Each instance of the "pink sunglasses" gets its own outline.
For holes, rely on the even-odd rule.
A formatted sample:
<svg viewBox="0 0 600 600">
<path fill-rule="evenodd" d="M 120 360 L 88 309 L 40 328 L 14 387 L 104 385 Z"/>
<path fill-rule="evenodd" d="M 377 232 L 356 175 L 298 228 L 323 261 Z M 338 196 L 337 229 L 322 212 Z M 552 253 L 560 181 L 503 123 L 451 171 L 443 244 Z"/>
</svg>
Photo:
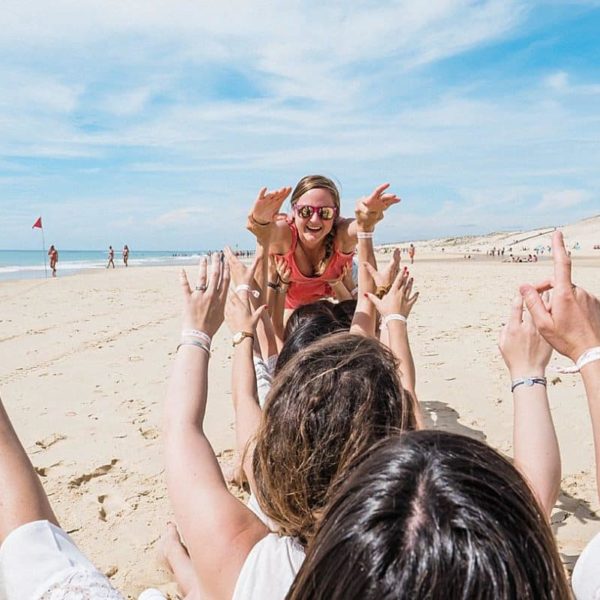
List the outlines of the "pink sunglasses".
<svg viewBox="0 0 600 600">
<path fill-rule="evenodd" d="M 310 219 L 316 211 L 320 219 L 325 220 L 330 220 L 334 218 L 337 212 L 337 208 L 328 206 L 322 207 L 317 207 L 309 205 L 295 205 L 294 209 L 299 216 L 304 219 Z"/>
</svg>

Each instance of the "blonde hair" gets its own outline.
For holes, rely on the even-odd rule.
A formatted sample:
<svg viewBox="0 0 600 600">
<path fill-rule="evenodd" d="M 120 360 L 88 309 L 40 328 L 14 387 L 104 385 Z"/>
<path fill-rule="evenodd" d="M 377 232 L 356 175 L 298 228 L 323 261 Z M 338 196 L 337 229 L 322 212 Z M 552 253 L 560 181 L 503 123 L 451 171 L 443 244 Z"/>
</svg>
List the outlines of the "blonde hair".
<svg viewBox="0 0 600 600">
<path fill-rule="evenodd" d="M 292 192 L 291 201 L 292 208 L 295 206 L 301 196 L 313 189 L 323 189 L 328 191 L 331 195 L 339 216 L 340 208 L 340 197 L 338 188 L 332 180 L 322 175 L 309 175 L 302 178 L 297 184 Z M 335 240 L 337 229 L 336 222 L 334 221 L 333 227 L 325 239 L 325 253 L 323 258 L 316 267 L 314 275 L 318 276 L 323 274 L 327 266 L 329 260 L 333 253 Z"/>
</svg>

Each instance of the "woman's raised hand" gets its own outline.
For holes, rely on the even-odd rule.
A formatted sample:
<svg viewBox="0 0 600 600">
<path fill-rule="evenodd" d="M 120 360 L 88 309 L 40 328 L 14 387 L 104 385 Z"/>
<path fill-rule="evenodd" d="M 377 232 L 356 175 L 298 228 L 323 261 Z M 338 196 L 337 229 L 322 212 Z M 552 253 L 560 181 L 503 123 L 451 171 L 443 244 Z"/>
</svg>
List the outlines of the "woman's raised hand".
<svg viewBox="0 0 600 600">
<path fill-rule="evenodd" d="M 552 353 L 552 348 L 539 332 L 534 323 L 528 311 L 523 312 L 523 298 L 519 295 L 513 299 L 510 316 L 508 321 L 501 331 L 498 347 L 513 379 L 526 376 L 543 376 Z M 540 300 L 547 303 L 547 295 Z"/>
<path fill-rule="evenodd" d="M 206 257 L 202 257 L 200 261 L 196 283 L 193 290 L 190 285 L 186 271 L 182 269 L 180 273 L 180 280 L 183 296 L 183 329 L 194 329 L 202 331 L 212 338 L 224 320 L 224 308 L 230 281 L 230 274 L 229 265 L 223 262 L 221 253 L 212 253 L 210 276 L 208 272 L 208 265 Z"/>
<path fill-rule="evenodd" d="M 359 230 L 372 230 L 375 226 L 377 222 L 383 219 L 383 212 L 392 205 L 400 202 L 400 198 L 393 194 L 386 191 L 391 184 L 387 183 L 379 186 L 368 196 L 360 198 L 356 203 L 355 212 L 355 216 Z"/>
<path fill-rule="evenodd" d="M 393 253 L 392 258 L 384 269 L 380 272 L 368 262 L 363 263 L 364 266 L 373 280 L 377 289 L 387 292 L 391 287 L 399 272 L 400 268 L 400 260 L 401 258 L 400 251 L 397 247 Z"/>
<path fill-rule="evenodd" d="M 545 339 L 559 352 L 575 361 L 589 348 L 600 346 L 600 301 L 584 289 L 573 285 L 571 277 L 571 260 L 565 248 L 562 232 L 556 231 L 552 238 L 552 250 L 554 266 L 554 278 L 540 283 L 534 286 L 527 284 L 520 286 L 520 292 L 536 326 Z M 544 302 L 540 294 L 547 289 L 552 289 L 551 301 L 550 305 Z"/>
<path fill-rule="evenodd" d="M 399 314 L 407 318 L 411 311 L 419 296 L 419 292 L 412 294 L 414 278 L 410 277 L 408 272 L 405 268 L 397 274 L 389 290 L 381 299 L 374 294 L 370 293 L 365 294 L 368 300 L 374 305 L 376 309 L 383 318 L 392 314 Z"/>
<path fill-rule="evenodd" d="M 291 192 L 292 187 L 285 187 L 269 192 L 265 186 L 260 191 L 253 205 L 250 215 L 250 220 L 256 225 L 266 225 L 273 222 L 280 211 L 282 204 Z"/>
<path fill-rule="evenodd" d="M 236 286 L 243 285 L 251 286 L 249 287 L 253 288 L 256 286 L 254 277 L 261 260 L 260 256 L 257 255 L 250 266 L 246 266 L 232 251 L 227 245 L 224 249 L 224 255 L 230 270 L 232 283 Z"/>
<path fill-rule="evenodd" d="M 278 255 L 271 255 L 271 258 L 274 264 L 278 277 L 280 283 L 284 285 L 289 285 L 291 276 L 291 268 L 289 264 L 282 256 Z"/>
<path fill-rule="evenodd" d="M 252 311 L 247 302 L 243 300 L 233 291 L 229 296 L 225 308 L 225 318 L 228 326 L 232 333 L 236 333 L 241 331 L 249 333 L 253 333 L 260 318 L 267 305 L 260 305 L 256 310 Z"/>
</svg>

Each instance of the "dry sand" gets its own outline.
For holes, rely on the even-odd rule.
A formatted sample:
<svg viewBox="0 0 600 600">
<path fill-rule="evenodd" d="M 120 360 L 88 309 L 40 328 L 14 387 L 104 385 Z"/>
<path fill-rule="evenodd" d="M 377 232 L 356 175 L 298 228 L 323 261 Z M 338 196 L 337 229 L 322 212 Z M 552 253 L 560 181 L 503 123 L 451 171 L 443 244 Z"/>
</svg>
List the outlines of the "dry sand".
<svg viewBox="0 0 600 600">
<path fill-rule="evenodd" d="M 165 487 L 160 432 L 162 405 L 179 329 L 178 268 L 120 268 L 39 281 L 0 282 L 0 353 L 0 393 L 19 435 L 41 477 L 61 524 L 124 594 L 133 598 L 145 587 L 154 586 L 174 595 L 175 587 L 156 559 L 159 536 L 171 515 Z M 508 376 L 496 347 L 498 332 L 508 313 L 510 300 L 520 282 L 541 280 L 551 273 L 551 262 L 545 257 L 536 264 L 509 264 L 478 257 L 469 261 L 430 250 L 419 253 L 411 269 L 421 295 L 410 319 L 410 332 L 417 368 L 417 389 L 431 426 L 472 435 L 510 455 L 512 446 L 512 405 Z M 552 518 L 565 562 L 570 566 L 590 538 L 600 530 L 593 467 L 592 434 L 582 385 L 577 375 L 559 375 L 548 388 L 563 458 L 562 494 Z M 230 336 L 224 325 L 214 340 L 206 430 L 217 453 L 227 459 L 234 444 L 230 395 Z M 600 295 L 600 250 L 581 259 L 574 253 L 574 282 Z M 566 363 L 560 356 L 552 362 Z"/>
</svg>

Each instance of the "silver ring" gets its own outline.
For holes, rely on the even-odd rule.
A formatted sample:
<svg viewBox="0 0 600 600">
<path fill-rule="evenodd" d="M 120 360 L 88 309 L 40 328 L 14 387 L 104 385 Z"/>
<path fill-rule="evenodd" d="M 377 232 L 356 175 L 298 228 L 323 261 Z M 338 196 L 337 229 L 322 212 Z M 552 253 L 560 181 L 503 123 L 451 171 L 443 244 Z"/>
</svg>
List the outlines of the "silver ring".
<svg viewBox="0 0 600 600">
<path fill-rule="evenodd" d="M 202 285 L 200 286 L 198 285 L 195 287 L 195 291 L 202 291 L 202 292 L 206 291 L 207 287 L 206 285 Z"/>
</svg>

